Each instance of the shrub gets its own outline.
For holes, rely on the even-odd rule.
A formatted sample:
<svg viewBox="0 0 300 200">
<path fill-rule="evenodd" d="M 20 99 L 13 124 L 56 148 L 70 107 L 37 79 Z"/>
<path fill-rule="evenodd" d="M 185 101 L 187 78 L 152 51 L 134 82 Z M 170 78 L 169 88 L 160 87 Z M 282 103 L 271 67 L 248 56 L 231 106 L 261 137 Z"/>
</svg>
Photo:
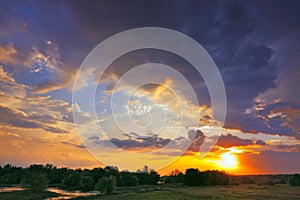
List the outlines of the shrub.
<svg viewBox="0 0 300 200">
<path fill-rule="evenodd" d="M 34 172 L 30 172 L 26 177 L 22 179 L 21 184 L 23 187 L 34 192 L 38 192 L 37 193 L 45 191 L 47 189 L 48 183 L 47 175 L 43 173 Z"/>
<path fill-rule="evenodd" d="M 68 175 L 64 178 L 63 178 L 62 182 L 64 187 L 67 189 L 73 190 L 74 189 L 79 189 L 80 185 L 79 186 L 81 177 L 79 173 L 73 172 L 72 173 Z"/>
<path fill-rule="evenodd" d="M 192 169 L 187 169 L 185 174 L 184 177 L 184 184 L 188 186 L 196 186 L 215 185 L 228 185 L 230 180 L 229 179 L 229 175 L 222 171 L 221 171 L 214 170 L 210 171 L 201 172 L 197 169 L 190 168 Z"/>
<path fill-rule="evenodd" d="M 200 181 L 201 183 L 202 181 L 200 177 L 200 173 L 198 169 L 196 169 L 190 168 L 192 169 L 187 169 L 185 174 L 184 177 L 184 184 L 188 186 L 193 186 L 200 185 Z"/>
<path fill-rule="evenodd" d="M 82 191 L 91 191 L 94 187 L 93 183 L 93 179 L 92 177 L 87 175 L 83 175 L 82 177 L 81 175 L 80 183 L 80 187 Z"/>
<path fill-rule="evenodd" d="M 289 180 L 289 184 L 292 186 L 300 186 L 300 175 L 298 174 L 294 174 Z"/>
<path fill-rule="evenodd" d="M 116 189 L 116 177 L 114 176 L 109 176 L 111 177 L 106 177 L 100 178 L 96 186 L 96 189 L 102 193 L 103 193 L 107 195 L 113 194 Z"/>
<path fill-rule="evenodd" d="M 122 173 L 122 175 L 120 177 L 118 181 L 118 185 L 123 186 L 137 186 L 139 183 L 139 179 L 137 178 L 138 177 L 130 173 Z"/>
</svg>

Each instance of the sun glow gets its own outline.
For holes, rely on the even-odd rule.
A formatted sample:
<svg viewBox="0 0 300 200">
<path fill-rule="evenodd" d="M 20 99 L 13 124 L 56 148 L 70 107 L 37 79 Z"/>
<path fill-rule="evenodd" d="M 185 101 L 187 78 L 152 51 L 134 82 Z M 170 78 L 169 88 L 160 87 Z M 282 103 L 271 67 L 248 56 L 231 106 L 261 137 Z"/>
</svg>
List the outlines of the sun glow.
<svg viewBox="0 0 300 200">
<path fill-rule="evenodd" d="M 236 157 L 230 152 L 225 152 L 227 153 L 223 153 L 220 157 L 220 160 L 217 161 L 217 165 L 222 168 L 225 169 L 235 169 L 237 168 L 239 163 L 238 162 Z"/>
</svg>

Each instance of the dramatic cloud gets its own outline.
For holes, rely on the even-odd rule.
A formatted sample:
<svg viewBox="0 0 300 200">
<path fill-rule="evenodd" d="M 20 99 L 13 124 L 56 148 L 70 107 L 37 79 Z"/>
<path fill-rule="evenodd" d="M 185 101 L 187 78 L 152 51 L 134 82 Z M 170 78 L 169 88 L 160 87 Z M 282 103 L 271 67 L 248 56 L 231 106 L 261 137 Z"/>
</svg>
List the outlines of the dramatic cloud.
<svg viewBox="0 0 300 200">
<path fill-rule="evenodd" d="M 128 150 L 132 149 L 141 148 L 139 149 L 147 148 L 151 148 L 155 149 L 157 148 L 161 148 L 168 144 L 171 140 L 170 139 L 166 139 L 159 137 L 156 135 L 152 136 L 146 137 L 139 136 L 135 138 L 123 139 L 112 138 L 111 141 L 114 144 L 120 148 L 123 148 Z"/>
<path fill-rule="evenodd" d="M 220 136 L 220 137 L 216 145 L 226 148 L 232 147 L 235 146 L 245 146 L 253 144 L 253 141 L 249 139 L 243 139 L 239 138 L 236 136 L 234 136 L 230 134 L 226 135 L 224 135 Z"/>
<path fill-rule="evenodd" d="M 200 148 L 203 143 L 205 136 L 203 132 L 199 130 L 191 130 L 189 131 L 188 132 L 188 138 L 193 141 L 192 142 L 189 148 L 188 147 L 188 151 L 197 152 L 199 152 Z M 188 152 L 187 153 L 188 155 Z"/>
<path fill-rule="evenodd" d="M 250 172 L 294 172 L 296 168 L 285 164 L 299 157 L 300 121 L 299 71 L 300 33 L 299 18 L 300 2 L 291 0 L 287 2 L 275 1 L 185 1 L 134 1 L 130 3 L 113 1 L 84 3 L 78 0 L 68 1 L 35 2 L 3 1 L 0 8 L 0 155 L 1 162 L 14 160 L 22 164 L 39 161 L 66 164 L 70 166 L 95 165 L 95 160 L 83 153 L 84 149 L 75 131 L 75 127 L 83 127 L 84 133 L 94 132 L 90 140 L 96 142 L 104 138 L 95 137 L 99 132 L 96 125 L 101 125 L 115 146 L 129 150 L 162 148 L 171 142 L 173 146 L 168 155 L 164 152 L 153 160 L 158 160 L 177 151 L 183 144 L 192 143 L 183 159 L 192 158 L 202 145 L 205 137 L 205 128 L 210 128 L 215 135 L 223 133 L 217 144 L 222 151 L 210 153 L 211 158 L 221 152 L 236 148 L 244 153 L 239 162 L 248 164 Z M 75 90 L 79 90 L 91 82 L 98 85 L 95 95 L 95 107 L 90 105 L 86 93 L 82 92 L 80 98 L 85 104 L 74 103 L 73 107 L 77 114 L 80 122 L 74 125 L 72 109 L 72 87 L 80 65 L 90 51 L 103 40 L 119 32 L 138 27 L 162 27 L 179 31 L 193 38 L 203 46 L 218 66 L 224 81 L 227 97 L 227 113 L 224 130 L 213 119 L 210 98 L 206 84 L 200 74 L 184 59 L 169 52 L 152 49 L 133 51 L 118 58 L 109 66 L 100 80 L 95 70 L 81 72 L 80 77 L 87 76 Z M 191 103 L 191 90 L 178 79 L 159 72 L 155 74 L 139 73 L 136 78 L 145 79 L 149 77 L 162 78 L 164 85 L 154 84 L 145 85 L 137 90 L 134 96 L 129 102 L 125 102 L 133 85 L 131 81 L 124 82 L 119 89 L 113 89 L 120 77 L 136 66 L 150 62 L 164 64 L 176 70 L 188 80 L 196 94 L 199 104 Z M 150 130 L 144 128 L 142 131 L 130 130 L 119 134 L 120 125 L 127 130 L 129 124 L 122 119 L 120 124 L 115 125 L 110 102 L 112 93 L 117 94 L 115 117 L 128 112 L 133 122 L 142 125 L 148 124 L 150 115 L 157 125 L 163 121 L 160 112 L 152 112 L 156 105 L 168 116 L 164 131 L 158 134 L 146 135 Z M 166 88 L 172 86 L 178 90 L 177 96 Z M 178 128 L 184 129 L 178 137 L 174 134 Z M 40 151 L 26 153 L 31 146 Z M 95 111 L 99 119 L 92 119 Z M 254 167 L 268 170 L 254 171 Z M 195 162 L 195 167 L 200 167 L 199 163 Z M 282 164 L 273 164 L 279 160 Z M 50 152 L 49 160 L 45 157 Z M 180 117 L 185 118 L 181 124 Z M 53 152 L 54 147 L 58 152 Z"/>
<path fill-rule="evenodd" d="M 24 112 L 17 110 L 13 109 L 15 110 L 6 107 L 0 106 L 1 115 L 0 116 L 0 122 L 4 124 L 8 124 L 12 126 L 22 127 L 27 128 L 41 128 L 42 126 L 34 121 L 30 120 Z"/>
<path fill-rule="evenodd" d="M 27 114 L 19 110 L 7 108 L 7 107 L 0 106 L 0 123 L 2 123 L 2 125 L 9 125 L 13 127 L 30 128 L 41 128 L 47 131 L 54 133 L 67 133 L 67 131 L 57 128 L 45 125 L 42 124 L 35 120 L 31 120 L 27 115 Z"/>
<path fill-rule="evenodd" d="M 0 44 L 0 63 L 4 64 L 9 63 L 13 63 L 11 64 L 15 63 L 15 57 L 17 53 L 17 52 L 14 47 L 10 44 L 5 46 Z"/>
</svg>

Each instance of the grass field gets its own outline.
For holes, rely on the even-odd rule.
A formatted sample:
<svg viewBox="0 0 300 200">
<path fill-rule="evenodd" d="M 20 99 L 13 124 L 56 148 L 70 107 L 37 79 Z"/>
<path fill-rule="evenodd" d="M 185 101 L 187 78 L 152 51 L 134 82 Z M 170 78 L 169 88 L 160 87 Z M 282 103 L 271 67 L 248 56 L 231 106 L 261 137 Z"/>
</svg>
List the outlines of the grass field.
<svg viewBox="0 0 300 200">
<path fill-rule="evenodd" d="M 126 187 L 118 189 L 117 194 L 105 196 L 101 195 L 74 198 L 77 200 L 161 200 L 159 199 L 168 200 L 186 200 L 209 199 L 232 200 L 271 200 L 275 199 L 286 200 L 293 200 L 300 199 L 300 187 L 294 187 L 286 185 L 262 186 L 253 184 L 249 185 L 229 186 L 192 187 L 184 187 L 152 186 Z M 44 199 L 51 197 L 56 197 L 55 193 L 46 192 L 42 194 L 37 194 L 26 191 L 17 191 L 11 192 L 0 193 L 0 200 L 12 199 L 16 200 L 31 199 L 35 200 Z"/>
<path fill-rule="evenodd" d="M 228 186 L 200 187 L 185 187 L 171 188 L 165 187 L 160 190 L 155 190 L 146 192 L 142 191 L 129 192 L 107 196 L 97 196 L 91 197 L 79 198 L 77 199 L 112 200 L 125 200 L 129 199 L 136 200 L 155 200 L 159 199 L 182 200 L 207 199 L 241 200 L 268 200 L 274 199 L 289 200 L 300 199 L 300 187 L 293 187 L 286 185 L 265 186 L 251 185 L 242 185 L 238 186 Z"/>
</svg>

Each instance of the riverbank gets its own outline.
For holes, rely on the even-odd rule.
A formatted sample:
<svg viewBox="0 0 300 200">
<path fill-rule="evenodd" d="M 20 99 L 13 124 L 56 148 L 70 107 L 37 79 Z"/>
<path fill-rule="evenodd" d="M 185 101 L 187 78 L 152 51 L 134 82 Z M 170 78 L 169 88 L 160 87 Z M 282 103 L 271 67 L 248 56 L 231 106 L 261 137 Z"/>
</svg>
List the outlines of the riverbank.
<svg viewBox="0 0 300 200">
<path fill-rule="evenodd" d="M 124 199 L 129 200 L 134 199 L 149 200 L 170 199 L 175 200 L 184 199 L 188 200 L 199 199 L 222 199 L 229 200 L 234 199 L 238 200 L 253 199 L 264 199 L 268 200 L 279 199 L 290 200 L 299 199 L 300 195 L 300 188 L 287 185 L 287 184 L 266 185 L 248 184 L 229 186 L 197 186 L 191 187 L 176 185 L 167 185 L 146 186 L 148 185 L 130 187 L 119 187 L 113 195 L 105 195 L 94 192 L 87 192 L 87 193 L 76 191 L 71 192 L 55 188 L 48 188 L 48 191 L 41 194 L 37 194 L 26 190 L 21 191 L 1 192 L 0 195 L 0 200 L 27 200 L 31 199 L 38 200 L 42 200 L 49 199 L 54 200 L 59 199 L 94 200 L 117 200 Z"/>
<path fill-rule="evenodd" d="M 70 191 L 57 188 L 47 188 L 47 191 L 44 192 L 40 194 L 39 193 L 35 193 L 31 191 L 27 190 L 19 186 L 15 186 L 13 187 L 4 187 L 0 188 L 0 199 L 28 199 L 44 199 L 48 200 L 67 199 L 72 199 L 76 197 L 91 196 L 99 194 L 99 192 L 97 191 L 84 192 L 78 191 Z"/>
<path fill-rule="evenodd" d="M 0 199 L 3 200 L 33 200 L 31 199 L 37 200 L 41 200 L 58 197 L 60 195 L 54 192 L 46 191 L 41 193 L 37 193 L 27 190 L 21 190 L 19 191 L 1 192 L 0 195 Z"/>
</svg>

